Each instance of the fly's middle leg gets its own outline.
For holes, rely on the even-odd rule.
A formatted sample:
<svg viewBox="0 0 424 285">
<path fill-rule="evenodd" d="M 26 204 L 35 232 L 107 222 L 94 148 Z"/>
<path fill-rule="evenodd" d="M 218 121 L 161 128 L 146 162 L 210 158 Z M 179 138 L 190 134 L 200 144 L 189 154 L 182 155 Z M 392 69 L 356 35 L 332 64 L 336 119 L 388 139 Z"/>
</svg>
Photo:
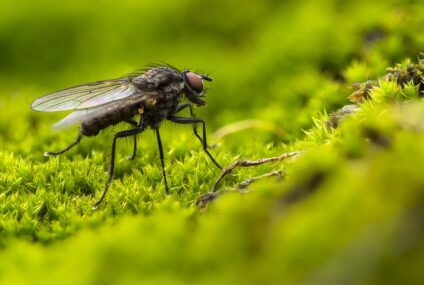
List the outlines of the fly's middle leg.
<svg viewBox="0 0 424 285">
<path fill-rule="evenodd" d="M 134 141 L 133 146 L 133 150 L 132 155 L 127 157 L 128 160 L 134 160 L 136 156 L 137 148 L 137 138 L 135 134 L 133 137 Z M 137 127 L 138 123 L 134 120 L 127 120 L 126 122 L 130 124 L 135 127 Z"/>
<path fill-rule="evenodd" d="M 93 210 L 97 209 L 105 197 L 107 193 L 108 189 L 113 177 L 114 172 L 115 160 L 116 142 L 118 138 L 122 138 L 127 137 L 134 136 L 144 131 L 145 127 L 142 125 L 138 125 L 135 129 L 124 131 L 119 132 L 114 135 L 114 138 L 112 144 L 112 148 L 110 162 L 109 172 L 109 176 L 107 182 L 99 200 L 93 205 Z"/>
<path fill-rule="evenodd" d="M 169 189 L 167 181 L 165 169 L 164 162 L 164 157 L 162 144 L 160 136 L 159 130 L 160 129 L 156 128 L 155 129 L 157 140 L 160 156 L 161 164 L 162 168 L 162 172 L 164 180 L 165 187 L 166 193 L 167 194 L 169 194 Z"/>
</svg>

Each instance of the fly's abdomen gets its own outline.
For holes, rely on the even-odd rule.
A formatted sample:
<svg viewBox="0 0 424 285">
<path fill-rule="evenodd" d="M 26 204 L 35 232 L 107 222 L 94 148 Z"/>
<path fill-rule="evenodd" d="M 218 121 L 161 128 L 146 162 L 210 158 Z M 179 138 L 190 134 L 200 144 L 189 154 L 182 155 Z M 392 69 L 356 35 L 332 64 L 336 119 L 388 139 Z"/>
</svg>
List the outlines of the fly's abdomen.
<svg viewBox="0 0 424 285">
<path fill-rule="evenodd" d="M 115 125 L 121 122 L 129 120 L 137 114 L 137 109 L 138 109 L 136 104 L 124 104 L 126 105 L 111 106 L 107 108 L 104 112 L 100 113 L 93 117 L 81 122 L 81 134 L 85 136 L 94 136 L 98 134 L 102 130 L 110 126 Z"/>
</svg>

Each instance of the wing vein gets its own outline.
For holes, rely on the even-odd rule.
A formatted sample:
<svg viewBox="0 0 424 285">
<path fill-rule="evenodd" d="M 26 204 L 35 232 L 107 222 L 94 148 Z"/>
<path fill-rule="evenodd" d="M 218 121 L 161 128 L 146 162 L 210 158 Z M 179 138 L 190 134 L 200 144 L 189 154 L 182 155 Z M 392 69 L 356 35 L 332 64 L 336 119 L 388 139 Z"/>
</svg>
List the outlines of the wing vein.
<svg viewBox="0 0 424 285">
<path fill-rule="evenodd" d="M 84 109 L 102 105 L 112 101 L 120 100 L 135 94 L 137 89 L 128 78 L 121 78 L 112 80 L 100 81 L 72 87 L 48 94 L 35 100 L 31 106 L 34 110 L 45 111 L 60 111 L 74 109 Z"/>
</svg>

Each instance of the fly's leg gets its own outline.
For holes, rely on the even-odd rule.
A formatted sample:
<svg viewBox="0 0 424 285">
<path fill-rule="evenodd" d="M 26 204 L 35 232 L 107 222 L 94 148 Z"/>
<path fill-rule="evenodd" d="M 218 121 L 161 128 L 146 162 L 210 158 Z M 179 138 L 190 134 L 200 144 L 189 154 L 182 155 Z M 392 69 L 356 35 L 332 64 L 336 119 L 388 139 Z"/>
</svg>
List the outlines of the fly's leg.
<svg viewBox="0 0 424 285">
<path fill-rule="evenodd" d="M 165 169 L 164 162 L 164 157 L 162 145 L 160 136 L 158 128 L 155 128 L 156 136 L 157 136 L 157 140 L 160 156 L 161 163 L 162 167 L 162 172 L 164 180 L 165 187 L 166 193 L 167 194 L 169 194 L 169 189 L 167 181 Z"/>
<path fill-rule="evenodd" d="M 176 110 L 175 113 L 179 112 L 187 108 L 189 108 L 191 118 L 195 118 L 195 116 L 192 105 L 189 103 L 184 103 L 180 105 L 179 105 Z M 198 135 L 197 128 L 197 124 L 193 123 L 193 132 L 195 136 L 199 139 L 202 144 L 203 144 L 203 141 L 199 134 Z M 207 145 L 206 146 L 207 148 L 211 148 Z"/>
<path fill-rule="evenodd" d="M 191 104 L 187 102 L 188 103 L 184 103 L 177 106 L 175 113 L 177 113 L 187 108 L 188 107 L 190 107 L 190 112 L 192 115 L 192 108 Z"/>
<path fill-rule="evenodd" d="M 96 210 L 103 200 L 107 193 L 108 189 L 113 177 L 114 172 L 115 158 L 116 142 L 118 138 L 122 138 L 132 136 L 134 136 L 144 131 L 145 128 L 143 124 L 143 126 L 137 126 L 137 128 L 131 130 L 123 131 L 119 132 L 114 135 L 114 138 L 112 144 L 112 150 L 111 154 L 109 172 L 109 176 L 107 182 L 99 200 L 93 205 L 93 210 Z"/>
<path fill-rule="evenodd" d="M 82 137 L 81 131 L 75 140 L 75 141 L 65 148 L 59 151 L 55 152 L 46 152 L 45 151 L 44 156 L 56 155 L 54 156 L 59 155 L 67 151 L 76 145 L 81 141 Z"/>
<path fill-rule="evenodd" d="M 128 160 L 134 160 L 136 156 L 137 146 L 137 139 L 136 135 L 133 136 L 134 142 L 133 147 L 133 151 L 132 155 L 127 157 Z M 137 123 L 135 120 L 127 120 L 126 122 L 130 124 L 135 127 L 137 127 L 138 124 Z"/>
<path fill-rule="evenodd" d="M 172 116 L 167 119 L 169 120 L 176 123 L 181 124 L 192 124 L 194 125 L 198 123 L 201 123 L 203 128 L 202 127 L 203 138 L 200 137 L 197 133 L 197 131 L 194 131 L 195 135 L 199 138 L 202 144 L 203 148 L 203 149 L 210 158 L 215 165 L 220 169 L 222 169 L 222 168 L 216 161 L 210 153 L 209 153 L 207 145 L 206 130 L 206 126 L 204 120 L 200 118 L 192 118 L 182 117 Z"/>
</svg>

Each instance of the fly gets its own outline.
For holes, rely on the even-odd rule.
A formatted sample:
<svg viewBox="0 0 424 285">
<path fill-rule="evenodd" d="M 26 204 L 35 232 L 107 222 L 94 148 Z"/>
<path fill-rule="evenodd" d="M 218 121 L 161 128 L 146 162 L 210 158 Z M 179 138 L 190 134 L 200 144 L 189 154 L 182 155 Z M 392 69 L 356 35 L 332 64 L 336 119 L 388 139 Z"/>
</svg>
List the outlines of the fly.
<svg viewBox="0 0 424 285">
<path fill-rule="evenodd" d="M 137 71 L 121 78 L 101 81 L 79 85 L 48 94 L 35 100 L 30 107 L 34 110 L 47 112 L 75 110 L 53 126 L 60 127 L 80 123 L 80 129 L 77 137 L 73 143 L 58 152 L 45 152 L 44 156 L 59 155 L 69 150 L 80 142 L 83 136 L 96 136 L 102 130 L 110 126 L 123 122 L 130 124 L 133 128 L 115 133 L 112 143 L 112 149 L 108 174 L 108 179 L 101 195 L 93 207 L 94 210 L 99 206 L 105 197 L 112 180 L 114 174 L 116 142 L 119 138 L 134 137 L 133 153 L 129 160 L 136 158 L 137 144 L 136 135 L 141 133 L 149 127 L 155 131 L 158 145 L 166 193 L 170 194 L 165 171 L 163 150 L 159 130 L 162 121 L 167 120 L 180 124 L 191 124 L 193 128 L 193 133 L 201 141 L 203 149 L 217 167 L 223 169 L 213 157 L 208 150 L 205 121 L 194 116 L 193 105 L 201 107 L 206 103 L 202 98 L 206 96 L 203 81 L 213 81 L 208 75 L 194 73 L 188 70 L 180 71 L 170 66 L 158 66 L 147 69 Z M 186 108 L 190 109 L 190 117 L 180 117 L 176 114 Z M 197 131 L 197 124 L 202 124 L 202 138 Z M 184 94 L 189 102 L 181 103 Z"/>
</svg>

